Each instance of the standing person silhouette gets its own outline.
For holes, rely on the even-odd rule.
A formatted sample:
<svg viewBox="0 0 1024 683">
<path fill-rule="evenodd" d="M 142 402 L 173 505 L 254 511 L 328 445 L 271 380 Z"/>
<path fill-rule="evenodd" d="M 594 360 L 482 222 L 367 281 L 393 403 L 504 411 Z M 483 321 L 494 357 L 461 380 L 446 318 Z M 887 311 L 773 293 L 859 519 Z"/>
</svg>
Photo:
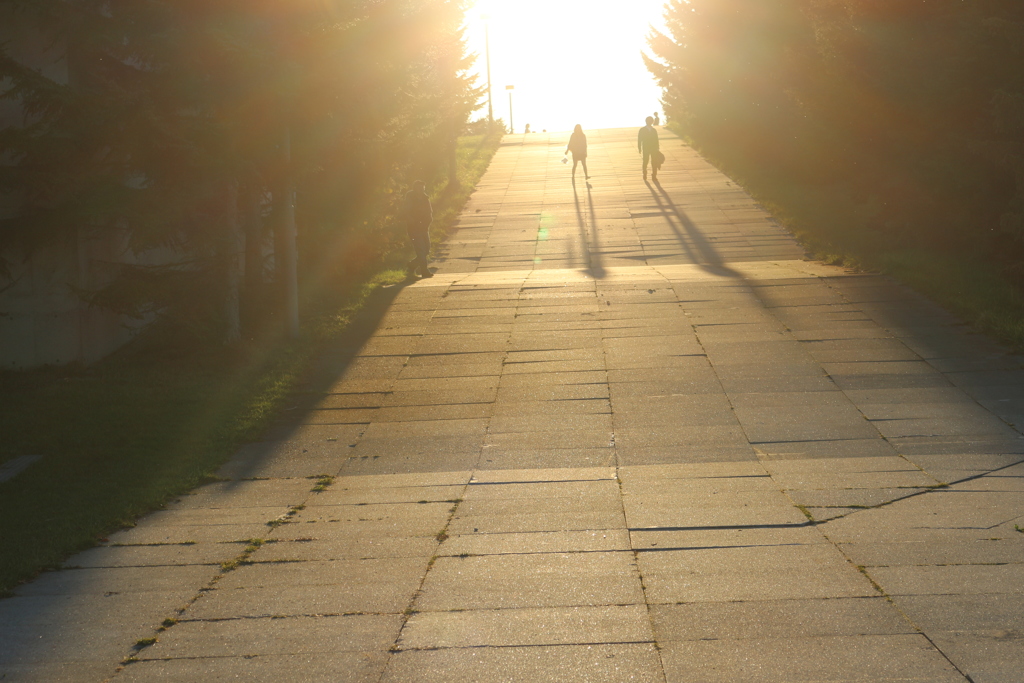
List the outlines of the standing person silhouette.
<svg viewBox="0 0 1024 683">
<path fill-rule="evenodd" d="M 660 119 L 658 111 L 653 113 L 654 124 L 655 126 L 660 125 Z"/>
<path fill-rule="evenodd" d="M 642 155 L 643 160 L 642 164 L 643 174 L 643 179 L 647 181 L 647 170 L 653 153 L 660 152 L 660 144 L 658 134 L 653 126 L 654 118 L 649 116 L 646 119 L 646 126 L 639 129 L 638 136 L 638 150 Z M 658 166 L 654 165 L 652 169 L 652 179 L 656 181 Z"/>
<path fill-rule="evenodd" d="M 566 149 L 566 153 L 572 152 L 573 160 L 572 176 L 574 180 L 577 164 L 582 163 L 583 168 L 586 180 L 590 178 L 586 163 L 587 151 L 587 140 L 580 124 L 577 124 L 571 136 Z"/>
<path fill-rule="evenodd" d="M 422 180 L 418 180 L 413 183 L 413 188 L 405 195 L 403 211 L 409 238 L 417 256 L 409 263 L 407 268 L 409 277 L 413 277 L 418 267 L 422 277 L 427 278 L 432 277 L 433 273 L 429 270 L 428 255 L 430 247 L 429 227 L 432 220 L 432 209 L 429 198 L 425 191 L 425 184 Z"/>
</svg>

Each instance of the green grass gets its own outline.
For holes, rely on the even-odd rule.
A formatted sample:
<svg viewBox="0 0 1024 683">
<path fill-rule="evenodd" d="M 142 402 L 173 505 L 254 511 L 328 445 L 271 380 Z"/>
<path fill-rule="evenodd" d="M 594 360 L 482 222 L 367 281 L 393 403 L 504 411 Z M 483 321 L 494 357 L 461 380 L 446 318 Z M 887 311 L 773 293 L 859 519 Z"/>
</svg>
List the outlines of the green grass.
<svg viewBox="0 0 1024 683">
<path fill-rule="evenodd" d="M 432 239 L 435 243 L 449 233 L 467 199 L 490 162 L 501 140 L 500 136 L 475 135 L 460 138 L 457 148 L 458 177 L 459 185 L 457 189 L 451 189 L 446 186 L 431 196 L 434 207 L 434 221 L 432 225 Z"/>
<path fill-rule="evenodd" d="M 889 251 L 879 255 L 877 267 L 882 271 L 890 274 L 944 305 L 954 313 L 981 331 L 990 335 L 1019 351 L 1024 350 L 1024 301 L 1019 290 L 1008 281 L 993 266 L 966 256 L 957 259 L 949 255 L 924 252 Z"/>
<path fill-rule="evenodd" d="M 339 336 L 377 288 L 404 280 L 405 270 L 395 266 L 407 257 L 401 249 L 389 257 L 374 276 L 347 291 L 339 307 L 305 322 L 298 342 L 253 344 L 239 350 L 207 349 L 200 353 L 160 353 L 160 345 L 134 344 L 93 366 L 52 368 L 16 373 L 0 372 L 0 464 L 20 455 L 43 455 L 42 459 L 8 482 L 0 484 L 0 593 L 84 548 L 197 485 L 209 480 L 240 444 L 258 437 L 281 407 L 319 349 Z M 437 236 L 447 233 L 497 147 L 498 139 L 464 138 L 459 148 L 461 189 L 435 197 Z"/>
</svg>

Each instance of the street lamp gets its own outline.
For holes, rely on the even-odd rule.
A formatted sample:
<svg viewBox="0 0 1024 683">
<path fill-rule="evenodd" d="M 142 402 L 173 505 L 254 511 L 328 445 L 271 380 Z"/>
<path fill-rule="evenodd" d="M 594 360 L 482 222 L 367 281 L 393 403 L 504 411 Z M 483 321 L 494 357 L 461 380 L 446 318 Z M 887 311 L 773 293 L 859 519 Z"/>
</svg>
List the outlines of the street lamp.
<svg viewBox="0 0 1024 683">
<path fill-rule="evenodd" d="M 487 86 L 488 108 L 488 115 L 489 129 L 493 128 L 493 111 L 491 93 L 491 77 L 489 47 L 489 29 L 488 16 L 483 14 L 482 18 L 485 23 L 485 50 L 486 68 Z"/>
<path fill-rule="evenodd" d="M 515 86 L 513 85 L 506 85 L 505 87 L 508 92 L 509 90 L 509 111 L 510 123 L 509 130 L 510 134 L 514 134 L 513 106 L 512 105 L 512 92 Z"/>
</svg>

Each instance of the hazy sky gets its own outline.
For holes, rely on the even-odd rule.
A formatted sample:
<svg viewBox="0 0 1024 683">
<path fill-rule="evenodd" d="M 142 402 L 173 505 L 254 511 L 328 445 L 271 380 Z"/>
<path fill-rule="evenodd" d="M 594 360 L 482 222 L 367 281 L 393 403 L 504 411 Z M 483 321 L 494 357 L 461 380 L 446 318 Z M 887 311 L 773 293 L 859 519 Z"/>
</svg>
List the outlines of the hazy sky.
<svg viewBox="0 0 1024 683">
<path fill-rule="evenodd" d="M 533 130 L 568 130 L 578 123 L 586 129 L 643 125 L 645 117 L 660 109 L 660 92 L 644 65 L 640 53 L 647 50 L 646 39 L 651 25 L 660 25 L 665 0 L 479 0 L 467 15 L 467 36 L 470 50 L 479 54 L 477 65 L 481 85 L 485 85 L 484 18 L 489 28 L 492 95 L 495 118 L 509 119 L 508 85 L 513 84 L 513 121 L 518 134 L 528 122 Z M 486 103 L 481 115 L 486 116 Z"/>
</svg>

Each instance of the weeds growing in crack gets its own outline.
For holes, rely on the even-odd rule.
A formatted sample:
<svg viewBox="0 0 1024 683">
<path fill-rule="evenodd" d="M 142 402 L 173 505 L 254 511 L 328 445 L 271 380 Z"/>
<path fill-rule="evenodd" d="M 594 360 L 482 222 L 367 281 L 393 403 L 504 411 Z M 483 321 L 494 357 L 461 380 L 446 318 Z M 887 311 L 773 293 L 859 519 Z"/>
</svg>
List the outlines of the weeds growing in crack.
<svg viewBox="0 0 1024 683">
<path fill-rule="evenodd" d="M 279 541 L 275 539 L 270 539 L 250 538 L 248 539 L 244 539 L 240 542 L 244 543 L 248 546 L 254 546 L 258 547 L 267 544 L 271 544 L 279 542 Z"/>
<path fill-rule="evenodd" d="M 889 597 L 883 589 L 868 573 L 866 566 L 860 565 L 856 565 L 856 569 L 865 576 L 870 583 L 877 592 L 887 598 Z"/>
<path fill-rule="evenodd" d="M 319 475 L 316 477 L 317 481 L 311 491 L 317 493 L 324 491 L 334 482 L 334 477 L 331 475 Z"/>
<path fill-rule="evenodd" d="M 262 539 L 254 538 L 248 540 L 248 545 L 238 557 L 222 562 L 220 566 L 222 575 L 231 571 L 244 564 L 251 564 L 248 558 L 266 542 Z"/>
<path fill-rule="evenodd" d="M 305 508 L 305 505 L 297 505 L 291 507 L 288 512 L 266 523 L 267 526 L 273 529 L 290 522 L 292 517 Z"/>
</svg>

